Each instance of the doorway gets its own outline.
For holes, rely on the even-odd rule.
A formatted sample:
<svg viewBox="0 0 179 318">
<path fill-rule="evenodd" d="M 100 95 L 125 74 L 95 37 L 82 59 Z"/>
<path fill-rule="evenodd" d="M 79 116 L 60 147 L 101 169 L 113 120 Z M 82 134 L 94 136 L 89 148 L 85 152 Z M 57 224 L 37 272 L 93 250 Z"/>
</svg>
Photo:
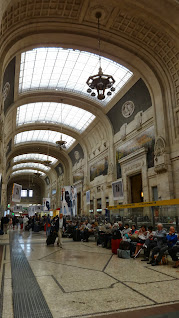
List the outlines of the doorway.
<svg viewBox="0 0 179 318">
<path fill-rule="evenodd" d="M 134 203 L 143 202 L 143 198 L 142 181 L 142 174 L 140 173 L 136 175 L 130 177 L 131 193 L 131 203 Z"/>
</svg>

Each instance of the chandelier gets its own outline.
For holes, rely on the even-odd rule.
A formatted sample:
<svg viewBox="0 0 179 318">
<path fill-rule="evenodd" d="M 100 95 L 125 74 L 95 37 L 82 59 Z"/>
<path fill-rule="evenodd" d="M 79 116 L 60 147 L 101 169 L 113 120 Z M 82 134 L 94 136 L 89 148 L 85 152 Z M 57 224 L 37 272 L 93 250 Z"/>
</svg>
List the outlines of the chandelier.
<svg viewBox="0 0 179 318">
<path fill-rule="evenodd" d="M 101 65 L 101 51 L 100 32 L 100 23 L 99 21 L 101 17 L 101 12 L 97 12 L 96 15 L 97 20 L 98 18 L 98 35 L 99 55 L 99 69 L 98 74 L 91 76 L 88 78 L 87 82 L 86 82 L 89 87 L 87 90 L 88 93 L 91 94 L 92 97 L 95 97 L 96 95 L 95 91 L 97 91 L 97 98 L 100 100 L 106 99 L 105 98 L 105 91 L 108 90 L 107 95 L 108 96 L 112 95 L 112 91 L 113 93 L 115 90 L 115 88 L 113 86 L 115 82 L 114 78 L 110 75 L 104 74 L 103 73 Z"/>
<path fill-rule="evenodd" d="M 56 141 L 57 147 L 61 150 L 66 149 L 66 144 L 67 142 L 63 140 L 62 139 L 62 100 L 61 102 L 61 137 L 59 141 Z"/>
</svg>

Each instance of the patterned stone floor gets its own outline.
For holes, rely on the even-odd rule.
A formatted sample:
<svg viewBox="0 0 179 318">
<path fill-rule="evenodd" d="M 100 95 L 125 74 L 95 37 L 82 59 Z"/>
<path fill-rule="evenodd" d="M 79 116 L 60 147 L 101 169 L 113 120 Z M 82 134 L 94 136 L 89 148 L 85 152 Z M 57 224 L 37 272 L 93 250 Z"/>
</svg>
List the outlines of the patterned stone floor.
<svg viewBox="0 0 179 318">
<path fill-rule="evenodd" d="M 2 315 L 3 318 L 18 317 L 17 312 L 13 308 L 13 303 L 14 293 L 19 291 L 19 295 L 23 292 L 25 276 L 19 275 L 18 282 L 18 287 L 13 273 L 11 276 L 11 264 L 14 273 L 14 256 L 15 250 L 12 249 L 14 239 L 16 242 L 16 257 L 20 257 L 20 262 L 26 263 L 23 273 L 29 278 L 33 280 L 33 289 L 35 292 L 39 288 L 42 301 L 49 310 L 47 315 L 43 313 L 43 317 L 65 318 L 86 317 L 101 317 L 109 316 L 110 318 L 123 317 L 127 318 L 136 317 L 174 318 L 179 317 L 179 270 L 172 268 L 172 261 L 166 266 L 151 267 L 138 259 L 123 260 L 112 254 L 110 250 L 97 247 L 95 242 L 91 240 L 89 243 L 78 242 L 74 242 L 70 239 L 63 239 L 63 249 L 53 246 L 47 247 L 45 243 L 46 238 L 44 233 L 18 232 L 14 234 L 10 234 L 11 240 L 9 241 L 8 235 L 1 240 L 0 237 L 0 244 L 5 246 L 3 263 L 1 269 L 4 268 L 2 275 L 3 302 Z M 31 308 L 29 307 L 25 315 L 18 316 L 21 318 L 32 318 L 27 314 Z M 31 286 L 27 279 L 26 289 Z M 18 296 L 15 303 L 17 308 Z M 33 302 L 31 304 L 27 306 L 34 306 Z M 36 318 L 41 317 L 40 313 Z M 29 299 L 34 298 L 30 296 Z"/>
</svg>

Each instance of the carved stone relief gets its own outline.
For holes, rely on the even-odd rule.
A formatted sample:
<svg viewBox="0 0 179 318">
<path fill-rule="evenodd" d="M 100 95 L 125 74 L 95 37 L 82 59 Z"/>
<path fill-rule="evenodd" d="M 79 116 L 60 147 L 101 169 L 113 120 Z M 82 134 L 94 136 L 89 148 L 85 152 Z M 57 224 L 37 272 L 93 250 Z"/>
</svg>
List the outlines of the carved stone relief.
<svg viewBox="0 0 179 318">
<path fill-rule="evenodd" d="M 126 118 L 130 117 L 133 113 L 135 109 L 135 106 L 133 102 L 131 101 L 127 101 L 123 104 L 122 109 L 122 115 Z"/>
<path fill-rule="evenodd" d="M 161 156 L 165 151 L 166 147 L 166 143 L 164 139 L 164 137 L 163 139 L 160 135 L 159 137 L 157 137 L 154 148 L 154 153 L 155 157 Z"/>
</svg>

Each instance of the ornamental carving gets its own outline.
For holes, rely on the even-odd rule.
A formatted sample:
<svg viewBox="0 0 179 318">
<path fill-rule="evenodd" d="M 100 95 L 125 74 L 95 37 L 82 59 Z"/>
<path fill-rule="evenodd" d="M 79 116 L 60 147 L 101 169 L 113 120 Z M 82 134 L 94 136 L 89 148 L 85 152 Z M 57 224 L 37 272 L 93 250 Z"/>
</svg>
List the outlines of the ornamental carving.
<svg viewBox="0 0 179 318">
<path fill-rule="evenodd" d="M 8 82 L 6 82 L 3 88 L 2 96 L 4 101 L 5 101 L 9 93 L 10 89 L 10 83 Z"/>
<path fill-rule="evenodd" d="M 133 102 L 131 101 L 126 101 L 122 106 L 122 115 L 126 118 L 130 117 L 133 113 L 135 109 L 135 106 Z"/>
<path fill-rule="evenodd" d="M 166 142 L 165 142 L 164 138 L 160 137 L 159 136 L 156 140 L 154 148 L 154 153 L 155 157 L 161 156 L 165 151 L 166 146 Z"/>
</svg>

